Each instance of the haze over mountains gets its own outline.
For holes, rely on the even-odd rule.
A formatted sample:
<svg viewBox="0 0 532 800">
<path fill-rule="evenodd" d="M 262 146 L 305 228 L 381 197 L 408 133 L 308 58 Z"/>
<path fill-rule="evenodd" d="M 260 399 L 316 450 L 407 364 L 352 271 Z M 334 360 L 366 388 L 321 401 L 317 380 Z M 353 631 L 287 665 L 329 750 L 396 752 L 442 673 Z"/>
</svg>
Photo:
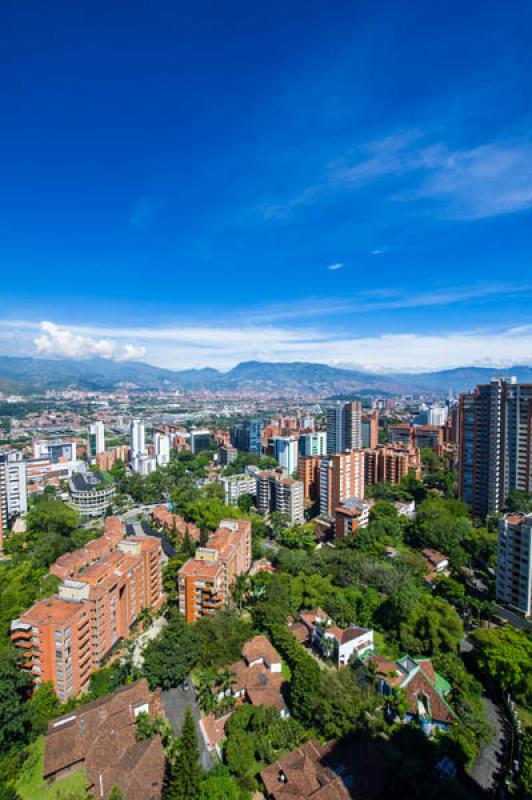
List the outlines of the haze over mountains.
<svg viewBox="0 0 532 800">
<path fill-rule="evenodd" d="M 422 389 L 445 393 L 449 391 L 459 392 L 473 388 L 478 383 L 487 382 L 496 374 L 513 374 L 522 382 L 532 382 L 532 367 L 519 365 L 502 369 L 482 367 L 464 367 L 436 372 L 385 375 L 328 366 L 324 364 L 303 362 L 271 362 L 249 361 L 240 363 L 226 373 L 210 368 L 175 371 L 139 362 L 130 361 L 122 362 L 99 358 L 80 360 L 0 356 L 0 389 L 6 392 L 72 388 L 95 390 L 110 390 L 121 384 L 130 384 L 142 389 L 180 388 L 184 389 L 249 390 L 293 393 L 299 391 L 334 394 L 345 391 L 401 392 Z"/>
</svg>

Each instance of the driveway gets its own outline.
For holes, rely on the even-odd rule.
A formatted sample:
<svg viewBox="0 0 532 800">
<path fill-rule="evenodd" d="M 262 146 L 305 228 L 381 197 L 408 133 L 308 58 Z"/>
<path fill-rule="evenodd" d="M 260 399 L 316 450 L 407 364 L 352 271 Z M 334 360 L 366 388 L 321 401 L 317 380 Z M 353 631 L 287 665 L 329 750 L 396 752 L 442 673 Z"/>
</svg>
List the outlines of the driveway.
<svg viewBox="0 0 532 800">
<path fill-rule="evenodd" d="M 140 634 L 134 642 L 132 657 L 132 663 L 134 667 L 141 668 L 144 662 L 143 650 L 149 641 L 154 639 L 158 636 L 166 622 L 166 618 L 162 615 L 157 617 L 147 629 Z"/>
<path fill-rule="evenodd" d="M 496 787 L 497 776 L 503 765 L 505 736 L 504 717 L 503 711 L 485 695 L 482 700 L 488 719 L 494 730 L 493 737 L 490 742 L 483 744 L 472 770 L 472 777 L 485 791 Z"/>
<path fill-rule="evenodd" d="M 201 727 L 199 723 L 200 719 L 200 712 L 199 705 L 195 697 L 195 689 L 190 681 L 190 686 L 187 691 L 181 686 L 168 690 L 162 691 L 162 701 L 166 716 L 170 723 L 176 735 L 180 734 L 185 715 L 186 707 L 190 706 L 195 720 L 200 752 L 200 761 L 204 770 L 210 770 L 216 762 L 216 759 L 207 747 Z"/>
</svg>

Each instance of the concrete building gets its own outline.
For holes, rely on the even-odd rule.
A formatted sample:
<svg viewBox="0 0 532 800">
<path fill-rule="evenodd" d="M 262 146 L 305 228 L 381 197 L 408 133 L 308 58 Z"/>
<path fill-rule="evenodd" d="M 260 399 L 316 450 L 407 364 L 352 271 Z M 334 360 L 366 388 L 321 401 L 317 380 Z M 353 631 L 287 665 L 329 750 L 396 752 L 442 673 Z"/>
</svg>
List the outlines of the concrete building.
<svg viewBox="0 0 532 800">
<path fill-rule="evenodd" d="M 71 573 L 60 586 L 59 594 L 39 601 L 11 624 L 11 639 L 24 657 L 24 668 L 32 673 L 34 685 L 51 680 L 58 696 L 64 702 L 87 688 L 91 675 L 118 641 L 127 636 L 130 628 L 144 608 L 160 608 L 164 599 L 160 561 L 161 544 L 155 537 L 130 537 L 118 541 L 118 545 L 85 568 L 83 562 L 87 555 L 84 551 L 72 552 L 69 564 L 64 559 L 58 570 L 64 574 Z M 109 546 L 109 540 L 100 544 L 105 551 Z M 109 528 L 111 537 L 118 532 Z"/>
<path fill-rule="evenodd" d="M 322 460 L 320 466 L 320 514 L 333 517 L 336 509 L 347 497 L 364 497 L 364 450 L 349 450 L 341 453 L 336 453 Z"/>
<path fill-rule="evenodd" d="M 90 460 L 94 460 L 97 456 L 105 451 L 105 429 L 103 421 L 97 421 L 90 424 L 88 430 L 87 453 Z"/>
<path fill-rule="evenodd" d="M 207 450 L 211 447 L 212 439 L 210 431 L 206 429 L 195 429 L 190 432 L 190 446 L 192 454 L 196 455 L 201 452 Z"/>
<path fill-rule="evenodd" d="M 293 436 L 283 437 L 285 436 L 273 436 L 274 456 L 280 467 L 283 469 L 291 476 L 297 471 L 298 459 L 298 439 Z"/>
<path fill-rule="evenodd" d="M 320 490 L 320 464 L 323 457 L 316 455 L 299 458 L 298 463 L 298 480 L 303 483 L 304 493 L 304 500 L 314 502 L 319 498 Z"/>
<path fill-rule="evenodd" d="M 116 486 L 111 476 L 105 472 L 75 473 L 69 480 L 69 492 L 71 502 L 82 517 L 89 517 L 102 516 L 112 504 Z"/>
<path fill-rule="evenodd" d="M 235 462 L 238 456 L 238 452 L 237 448 L 226 444 L 220 448 L 220 463 L 225 466 L 229 466 Z"/>
<path fill-rule="evenodd" d="M 22 460 L 22 456 L 18 451 L 0 452 L 0 528 L 6 531 L 12 519 L 27 512 L 27 478 L 26 463 Z"/>
<path fill-rule="evenodd" d="M 228 505 L 236 505 L 240 497 L 245 494 L 249 494 L 255 497 L 256 491 L 256 481 L 255 476 L 243 473 L 239 474 L 220 478 L 224 491 L 225 503 Z"/>
<path fill-rule="evenodd" d="M 156 432 L 154 436 L 154 453 L 157 466 L 165 466 L 169 464 L 170 458 L 170 439 L 169 435 L 158 432 Z"/>
<path fill-rule="evenodd" d="M 379 440 L 379 416 L 377 411 L 367 414 L 363 414 L 361 422 L 362 448 L 368 448 L 372 449 L 378 446 Z"/>
<path fill-rule="evenodd" d="M 361 449 L 362 443 L 362 406 L 359 401 L 345 403 L 340 401 L 326 409 L 327 421 L 327 454 L 330 455 L 347 450 Z"/>
<path fill-rule="evenodd" d="M 33 457 L 36 459 L 46 459 L 55 464 L 57 463 L 76 462 L 77 458 L 76 443 L 72 441 L 62 440 L 39 440 L 33 442 Z"/>
<path fill-rule="evenodd" d="M 251 565 L 251 522 L 247 520 L 222 520 L 219 529 L 209 537 L 206 546 L 197 548 L 194 558 L 187 561 L 178 572 L 178 595 L 180 612 L 188 623 L 207 615 L 212 615 L 229 601 L 231 588 L 237 576 L 246 573 Z"/>
<path fill-rule="evenodd" d="M 508 494 L 515 488 L 529 494 L 532 490 L 532 384 L 519 384 L 514 377 L 492 378 L 491 384 L 478 385 L 473 393 L 460 395 L 459 437 L 459 493 L 474 516 L 482 518 L 489 514 L 500 512 L 504 509 Z"/>
<path fill-rule="evenodd" d="M 141 472 L 141 467 L 142 461 L 146 458 L 147 454 L 145 438 L 145 428 L 144 421 L 139 418 L 135 418 L 131 420 L 129 429 L 130 439 L 130 459 L 131 467 L 134 472 Z"/>
<path fill-rule="evenodd" d="M 336 538 L 343 539 L 353 534 L 356 530 L 365 528 L 369 525 L 370 511 L 373 503 L 356 497 L 350 497 L 343 501 L 341 505 L 335 509 L 335 534 Z"/>
<path fill-rule="evenodd" d="M 304 524 L 304 489 L 303 482 L 286 477 L 280 469 L 272 471 L 262 471 L 256 474 L 256 507 L 262 513 L 278 512 L 289 516 L 290 525 Z"/>
<path fill-rule="evenodd" d="M 315 456 L 325 456 L 327 452 L 327 435 L 325 431 L 314 432 L 301 434 L 299 438 L 299 455 L 301 458 Z"/>
<path fill-rule="evenodd" d="M 497 554 L 496 585 L 496 597 L 498 601 L 514 609 L 528 617 L 532 615 L 532 514 L 521 514 L 511 513 L 499 520 Z"/>
<path fill-rule="evenodd" d="M 380 446 L 373 450 L 364 450 L 364 478 L 366 487 L 380 482 L 389 483 L 393 486 L 411 473 L 418 479 L 421 475 L 421 466 L 419 449 L 397 443 L 396 445 Z"/>
</svg>

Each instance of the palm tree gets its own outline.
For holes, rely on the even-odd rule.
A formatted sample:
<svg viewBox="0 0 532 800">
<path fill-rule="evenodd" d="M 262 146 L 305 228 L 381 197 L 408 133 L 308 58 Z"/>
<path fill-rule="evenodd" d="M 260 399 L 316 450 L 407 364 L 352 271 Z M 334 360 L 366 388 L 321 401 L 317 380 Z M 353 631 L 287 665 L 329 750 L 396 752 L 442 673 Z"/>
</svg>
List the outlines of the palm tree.
<svg viewBox="0 0 532 800">
<path fill-rule="evenodd" d="M 242 574 L 237 576 L 231 588 L 231 592 L 233 600 L 238 607 L 241 613 L 244 601 L 244 600 L 249 590 L 250 581 L 247 575 Z"/>
<path fill-rule="evenodd" d="M 218 692 L 223 692 L 224 696 L 231 688 L 235 678 L 235 674 L 230 668 L 226 667 L 217 675 L 217 687 Z"/>
<path fill-rule="evenodd" d="M 197 691 L 198 697 L 202 710 L 206 713 L 210 713 L 216 705 L 216 698 L 215 689 L 218 677 L 212 668 L 208 668 L 200 673 L 198 676 L 198 684 Z"/>
</svg>

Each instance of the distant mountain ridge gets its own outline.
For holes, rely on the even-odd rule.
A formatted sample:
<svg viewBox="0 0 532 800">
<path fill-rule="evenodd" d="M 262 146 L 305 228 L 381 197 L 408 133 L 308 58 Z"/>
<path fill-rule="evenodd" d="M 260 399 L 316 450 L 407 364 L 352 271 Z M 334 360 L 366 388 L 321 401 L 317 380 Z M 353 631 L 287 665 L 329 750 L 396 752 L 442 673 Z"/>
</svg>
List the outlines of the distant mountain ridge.
<svg viewBox="0 0 532 800">
<path fill-rule="evenodd" d="M 467 391 L 479 383 L 488 382 L 495 375 L 515 375 L 520 382 L 532 382 L 532 366 L 515 366 L 504 369 L 480 367 L 466 367 L 427 373 L 394 374 L 384 375 L 308 362 L 273 362 L 251 361 L 241 362 L 225 373 L 212 368 L 188 369 L 179 371 L 162 368 L 140 362 L 120 362 L 97 358 L 82 360 L 0 356 L 0 390 L 9 391 L 16 388 L 30 390 L 74 388 L 88 390 L 111 390 L 124 383 L 143 389 L 179 388 L 183 389 L 248 390 L 292 393 L 305 391 L 336 394 L 347 391 L 404 392 L 422 390 L 441 392 Z"/>
</svg>

